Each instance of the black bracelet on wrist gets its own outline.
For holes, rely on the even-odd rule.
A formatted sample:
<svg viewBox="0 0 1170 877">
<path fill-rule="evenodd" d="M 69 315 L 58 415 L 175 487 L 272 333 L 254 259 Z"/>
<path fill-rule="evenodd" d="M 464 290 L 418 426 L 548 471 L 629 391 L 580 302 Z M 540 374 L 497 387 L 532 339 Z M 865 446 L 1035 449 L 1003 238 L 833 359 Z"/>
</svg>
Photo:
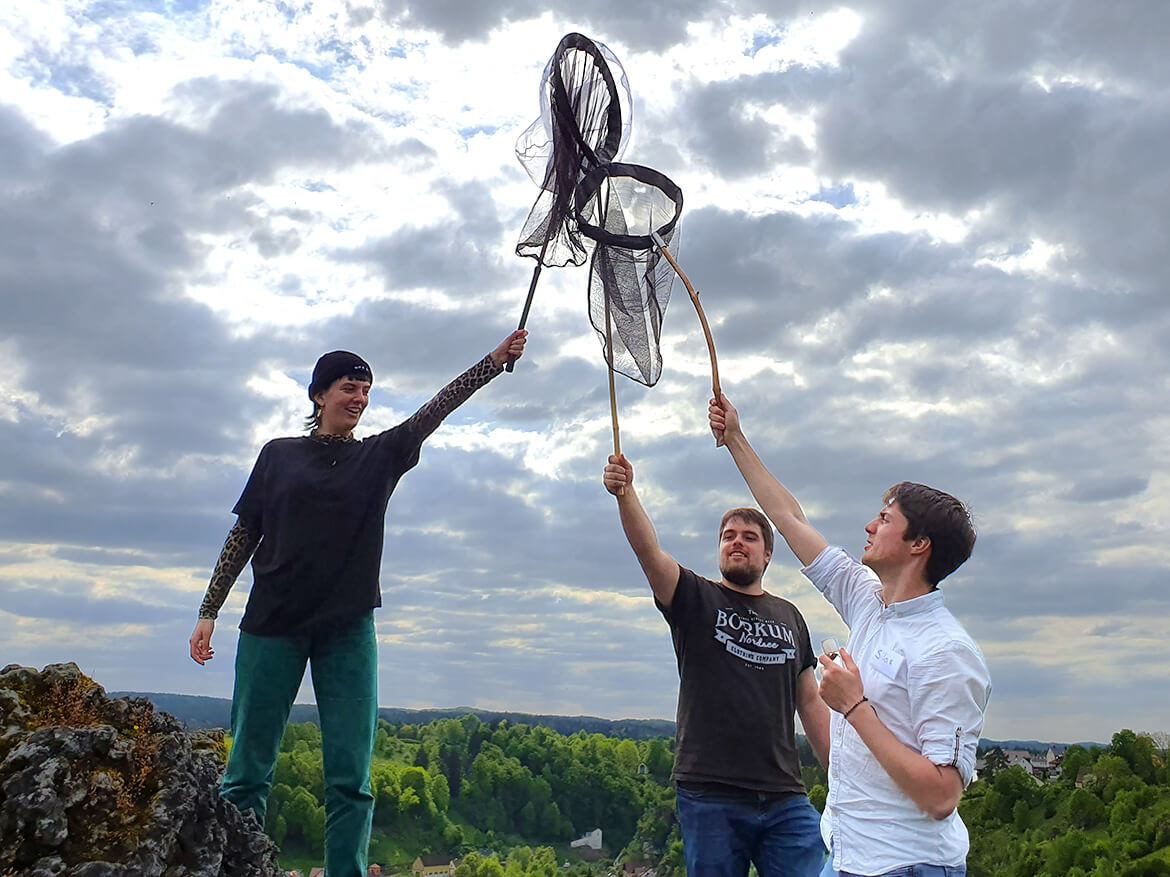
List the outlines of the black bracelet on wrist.
<svg viewBox="0 0 1170 877">
<path fill-rule="evenodd" d="M 865 695 L 862 698 L 845 712 L 843 714 L 843 719 L 848 719 L 849 715 L 864 703 L 868 703 L 868 699 Z"/>
</svg>

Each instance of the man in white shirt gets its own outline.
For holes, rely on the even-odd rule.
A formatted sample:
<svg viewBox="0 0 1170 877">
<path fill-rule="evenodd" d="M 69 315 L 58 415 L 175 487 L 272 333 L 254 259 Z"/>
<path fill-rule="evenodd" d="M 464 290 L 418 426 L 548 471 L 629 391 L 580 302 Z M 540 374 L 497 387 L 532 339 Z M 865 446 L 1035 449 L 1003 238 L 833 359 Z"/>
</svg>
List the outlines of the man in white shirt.
<svg viewBox="0 0 1170 877">
<path fill-rule="evenodd" d="M 838 663 L 822 655 L 821 696 L 831 708 L 830 790 L 822 818 L 822 834 L 831 854 L 822 877 L 963 877 L 969 837 L 956 809 L 963 790 L 973 777 L 975 754 L 990 692 L 989 676 L 980 650 L 946 608 L 937 584 L 969 558 L 976 537 L 966 507 L 952 496 L 922 485 L 903 482 L 888 490 L 877 518 L 866 526 L 867 542 L 860 562 L 828 543 L 809 523 L 796 499 L 771 475 L 745 438 L 735 409 L 724 396 L 710 403 L 709 418 L 713 433 L 728 449 L 754 496 L 803 566 L 806 574 L 849 625 L 852 653 L 841 648 Z"/>
</svg>

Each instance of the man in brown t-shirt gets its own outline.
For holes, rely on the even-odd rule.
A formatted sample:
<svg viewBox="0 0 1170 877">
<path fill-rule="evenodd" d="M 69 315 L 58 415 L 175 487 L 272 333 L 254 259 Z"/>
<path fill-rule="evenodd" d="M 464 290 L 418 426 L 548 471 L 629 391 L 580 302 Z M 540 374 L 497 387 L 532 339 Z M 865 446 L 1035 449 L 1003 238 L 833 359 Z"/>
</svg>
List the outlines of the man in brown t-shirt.
<svg viewBox="0 0 1170 877">
<path fill-rule="evenodd" d="M 819 816 L 808 801 L 800 776 L 793 716 L 796 712 L 821 763 L 828 762 L 828 710 L 819 695 L 813 669 L 816 663 L 805 622 L 794 605 L 763 590 L 761 580 L 773 548 L 773 530 L 761 511 L 749 508 L 733 509 L 723 516 L 719 533 L 720 582 L 708 580 L 683 567 L 660 547 L 652 524 L 633 490 L 633 466 L 622 456 L 610 456 L 603 478 L 606 489 L 617 497 L 622 526 L 650 584 L 657 607 L 670 624 L 680 677 L 674 773 L 688 875 L 702 877 L 744 877 L 753 862 L 761 877 L 810 877 L 819 873 L 827 855 L 819 833 Z"/>
</svg>

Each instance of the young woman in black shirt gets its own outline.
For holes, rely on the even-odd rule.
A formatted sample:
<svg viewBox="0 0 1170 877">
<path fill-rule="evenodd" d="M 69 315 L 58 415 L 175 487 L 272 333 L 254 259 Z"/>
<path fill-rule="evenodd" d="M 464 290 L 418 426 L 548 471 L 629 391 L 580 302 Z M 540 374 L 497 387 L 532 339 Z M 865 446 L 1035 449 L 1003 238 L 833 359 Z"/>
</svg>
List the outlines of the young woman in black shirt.
<svg viewBox="0 0 1170 877">
<path fill-rule="evenodd" d="M 252 560 L 254 581 L 240 626 L 232 710 L 232 746 L 220 793 L 242 810 L 254 810 L 263 825 L 275 764 L 289 712 L 308 664 L 311 668 L 321 727 L 326 800 L 325 868 L 332 877 L 364 877 L 374 803 L 368 776 L 377 721 L 377 648 L 372 611 L 381 605 L 379 582 L 386 505 L 400 477 L 418 462 L 421 445 L 447 415 L 523 353 L 527 332 L 518 329 L 482 360 L 455 379 L 412 416 L 394 428 L 359 441 L 352 435 L 367 405 L 373 377 L 369 364 L 353 353 L 337 350 L 319 358 L 308 392 L 314 406 L 307 436 L 274 439 L 264 446 L 234 511 L 237 516 L 214 571 L 190 643 L 190 656 L 201 665 L 214 656 L 210 643 L 218 611 L 245 564 Z"/>
</svg>

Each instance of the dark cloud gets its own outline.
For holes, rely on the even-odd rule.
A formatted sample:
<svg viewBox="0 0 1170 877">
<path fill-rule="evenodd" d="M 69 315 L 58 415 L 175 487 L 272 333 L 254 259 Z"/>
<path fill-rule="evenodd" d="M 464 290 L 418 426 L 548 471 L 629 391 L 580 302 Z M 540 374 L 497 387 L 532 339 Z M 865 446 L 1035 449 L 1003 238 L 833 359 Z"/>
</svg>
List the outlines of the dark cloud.
<svg viewBox="0 0 1170 877">
<path fill-rule="evenodd" d="M 1129 498 L 1146 490 L 1150 480 L 1148 476 L 1122 476 L 1108 479 L 1085 480 L 1073 486 L 1066 494 L 1069 499 L 1078 502 L 1097 502 Z"/>
<path fill-rule="evenodd" d="M 158 605 L 127 597 L 95 596 L 89 587 L 74 581 L 57 581 L 48 590 L 41 581 L 34 586 L 11 581 L 0 580 L 0 594 L 5 612 L 23 618 L 60 622 L 81 619 L 97 627 L 116 624 L 157 624 L 176 620 L 187 614 L 177 607 Z"/>
<path fill-rule="evenodd" d="M 507 0 L 469 5 L 456 0 L 436 0 L 423 4 L 408 3 L 404 0 L 382 0 L 379 7 L 381 14 L 391 23 L 437 31 L 448 41 L 455 43 L 482 39 L 493 30 L 509 23 L 522 22 L 550 12 L 568 21 L 581 23 L 569 26 L 605 43 L 620 42 L 649 49 L 664 49 L 686 39 L 686 25 L 690 21 L 726 15 L 733 5 L 723 0 L 712 4 L 709 0 L 682 0 L 669 4 L 651 3 L 636 7 L 613 0 L 603 0 L 587 8 L 561 0 L 542 2 L 535 0 Z M 549 48 L 549 54 L 555 47 L 555 41 Z"/>
<path fill-rule="evenodd" d="M 50 147 L 50 140 L 26 120 L 20 112 L 12 106 L 0 105 L 0 152 L 5 159 L 0 165 L 0 177 L 8 185 L 22 182 L 34 173 L 43 160 Z"/>
<path fill-rule="evenodd" d="M 1167 62 L 1150 56 L 1150 41 L 1137 33 L 1169 33 L 1166 9 L 1143 3 L 1108 22 L 1078 3 L 1038 3 L 1000 15 L 989 9 L 957 15 L 954 6 L 904 2 L 867 9 L 863 32 L 844 52 L 842 63 L 853 74 L 829 95 L 818 111 L 817 166 L 837 178 L 881 179 L 911 205 L 961 214 L 974 208 L 983 212 L 982 229 L 1002 236 L 1007 228 L 1025 242 L 1032 236 L 1065 246 L 1068 265 L 1082 277 L 1090 295 L 1097 284 L 1139 296 L 1157 286 L 1154 254 L 1170 230 L 1163 208 L 1170 191 L 1170 177 L 1156 156 L 1170 128 L 1170 112 L 1157 73 Z M 1033 27 L 1021 26 L 1020 15 L 1033 21 Z M 1047 88 L 1035 80 L 1047 76 Z"/>
<path fill-rule="evenodd" d="M 811 158 L 808 149 L 798 140 L 785 138 L 775 127 L 749 108 L 753 90 L 745 90 L 740 80 L 729 80 L 710 84 L 688 92 L 680 107 L 680 115 L 688 120 L 686 142 L 691 152 L 699 162 L 710 167 L 717 174 L 730 180 L 762 174 L 778 163 L 802 163 Z"/>
</svg>

